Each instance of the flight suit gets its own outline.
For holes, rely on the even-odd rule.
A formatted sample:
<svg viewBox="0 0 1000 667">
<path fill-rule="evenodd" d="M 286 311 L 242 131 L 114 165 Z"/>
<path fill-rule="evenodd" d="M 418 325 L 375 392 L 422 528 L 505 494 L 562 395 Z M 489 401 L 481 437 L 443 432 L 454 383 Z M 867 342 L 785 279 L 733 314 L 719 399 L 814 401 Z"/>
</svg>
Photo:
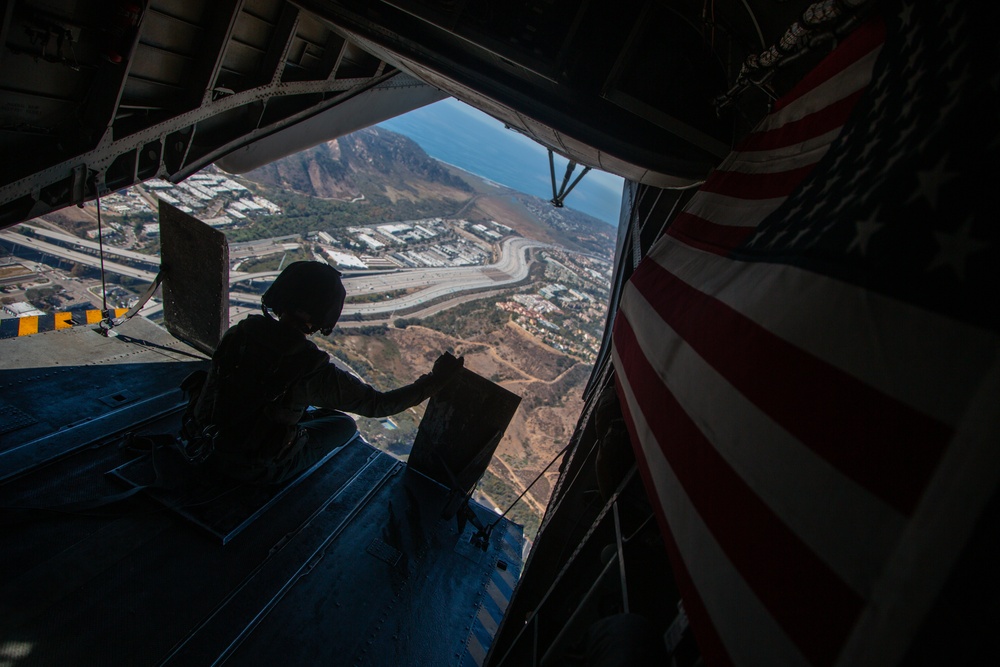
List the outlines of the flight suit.
<svg viewBox="0 0 1000 667">
<path fill-rule="evenodd" d="M 443 374 L 426 374 L 413 383 L 388 392 L 382 392 L 331 363 L 329 357 L 301 332 L 293 327 L 266 316 L 257 315 L 246 318 L 227 331 L 214 354 L 212 367 L 194 406 L 194 418 L 200 428 L 213 425 L 217 434 L 210 462 L 217 470 L 231 477 L 254 483 L 278 483 L 289 479 L 319 460 L 334 447 L 343 444 L 344 421 L 351 418 L 335 411 L 345 411 L 368 417 L 382 417 L 397 413 L 421 402 L 437 391 L 446 380 Z M 308 406 L 323 408 L 311 418 L 306 412 Z"/>
</svg>

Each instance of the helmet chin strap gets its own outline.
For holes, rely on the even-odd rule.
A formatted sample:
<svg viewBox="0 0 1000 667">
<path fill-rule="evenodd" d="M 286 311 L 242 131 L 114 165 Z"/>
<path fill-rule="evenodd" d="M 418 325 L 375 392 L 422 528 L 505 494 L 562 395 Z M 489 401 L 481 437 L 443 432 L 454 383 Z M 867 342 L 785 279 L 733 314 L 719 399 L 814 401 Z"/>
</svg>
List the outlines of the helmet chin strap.
<svg viewBox="0 0 1000 667">
<path fill-rule="evenodd" d="M 308 314 L 300 310 L 295 310 L 282 313 L 273 313 L 277 316 L 277 320 L 307 335 L 312 334 L 319 330 L 318 326 L 313 325 L 311 318 Z M 265 308 L 265 314 L 274 319 L 273 315 Z"/>
</svg>

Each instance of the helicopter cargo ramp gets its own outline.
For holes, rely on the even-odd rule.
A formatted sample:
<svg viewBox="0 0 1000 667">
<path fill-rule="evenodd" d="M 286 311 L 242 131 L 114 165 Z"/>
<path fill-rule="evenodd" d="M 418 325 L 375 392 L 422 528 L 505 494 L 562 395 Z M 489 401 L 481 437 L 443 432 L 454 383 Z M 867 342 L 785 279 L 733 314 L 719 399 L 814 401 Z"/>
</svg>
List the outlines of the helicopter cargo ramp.
<svg viewBox="0 0 1000 667">
<path fill-rule="evenodd" d="M 472 525 L 440 518 L 449 490 L 357 437 L 261 510 L 226 543 L 146 492 L 127 494 L 121 479 L 109 473 L 149 455 L 123 436 L 176 432 L 184 399 L 177 386 L 189 372 L 206 366 L 206 356 L 176 341 L 154 323 L 135 317 L 108 337 L 83 326 L 0 341 L 0 522 L 4 531 L 0 554 L 0 659 L 14 664 L 135 665 L 238 664 L 417 665 L 481 665 L 521 572 L 522 528 L 471 502 L 480 523 L 495 526 L 484 541 Z M 205 515 L 195 506 L 187 513 Z"/>
</svg>

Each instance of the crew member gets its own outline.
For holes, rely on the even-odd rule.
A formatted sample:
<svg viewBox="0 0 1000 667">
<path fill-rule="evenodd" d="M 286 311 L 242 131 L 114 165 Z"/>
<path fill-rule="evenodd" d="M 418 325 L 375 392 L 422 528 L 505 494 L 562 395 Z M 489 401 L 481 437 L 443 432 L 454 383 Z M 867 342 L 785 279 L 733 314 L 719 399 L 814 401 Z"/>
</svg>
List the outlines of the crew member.
<svg viewBox="0 0 1000 667">
<path fill-rule="evenodd" d="M 435 361 L 432 371 L 408 385 L 383 393 L 338 367 L 306 336 L 318 332 L 329 335 L 341 314 L 346 294 L 339 271 L 321 262 L 303 261 L 290 264 L 275 280 L 262 297 L 262 315 L 252 315 L 227 330 L 214 354 L 212 366 L 203 387 L 193 399 L 193 417 L 185 427 L 186 433 L 210 433 L 214 438 L 214 450 L 209 461 L 219 472 L 244 481 L 263 484 L 283 482 L 306 470 L 343 442 L 344 421 L 349 419 L 341 410 L 369 417 L 381 417 L 398 413 L 427 399 L 452 379 L 463 365 L 463 359 L 444 353 Z M 321 409 L 307 412 L 309 405 Z"/>
</svg>

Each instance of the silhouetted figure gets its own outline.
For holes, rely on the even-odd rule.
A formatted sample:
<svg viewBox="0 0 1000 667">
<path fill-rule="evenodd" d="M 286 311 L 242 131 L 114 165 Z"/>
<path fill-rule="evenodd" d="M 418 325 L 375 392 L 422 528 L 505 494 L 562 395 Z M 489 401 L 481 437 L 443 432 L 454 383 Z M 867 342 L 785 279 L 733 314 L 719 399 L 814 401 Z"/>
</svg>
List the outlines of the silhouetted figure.
<svg viewBox="0 0 1000 667">
<path fill-rule="evenodd" d="M 385 393 L 330 363 L 330 358 L 306 336 L 318 332 L 328 335 L 340 317 L 346 294 L 339 272 L 322 262 L 306 261 L 292 263 L 281 273 L 262 297 L 262 315 L 250 316 L 227 331 L 213 355 L 213 363 L 201 391 L 193 399 L 193 419 L 185 425 L 186 435 L 204 434 L 215 439 L 209 462 L 217 471 L 244 481 L 261 484 L 282 482 L 309 468 L 343 442 L 344 423 L 351 418 L 336 411 L 341 410 L 369 417 L 389 416 L 424 401 L 445 385 L 463 365 L 463 359 L 444 353 L 436 360 L 432 371 L 410 384 Z M 306 412 L 310 405 L 320 410 Z"/>
</svg>

